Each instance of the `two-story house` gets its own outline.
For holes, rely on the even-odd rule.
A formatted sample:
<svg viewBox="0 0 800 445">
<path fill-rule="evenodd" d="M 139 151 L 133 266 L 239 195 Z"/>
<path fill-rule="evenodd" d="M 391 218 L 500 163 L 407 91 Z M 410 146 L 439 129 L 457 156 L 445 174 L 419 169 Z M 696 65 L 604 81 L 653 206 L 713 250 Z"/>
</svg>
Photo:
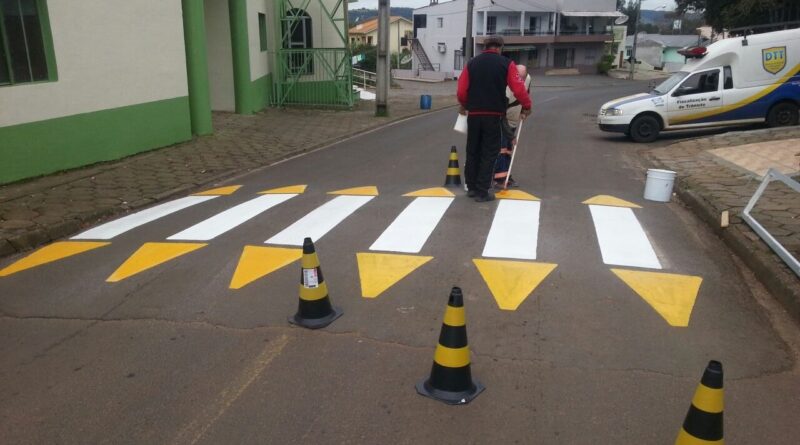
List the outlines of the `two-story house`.
<svg viewBox="0 0 800 445">
<path fill-rule="evenodd" d="M 520 64 L 527 65 L 529 69 L 574 68 L 584 72 L 594 72 L 605 50 L 605 45 L 613 39 L 612 26 L 615 19 L 621 15 L 616 9 L 616 0 L 539 0 L 535 1 L 515 0 L 475 0 L 473 12 L 473 26 L 472 31 L 475 55 L 483 49 L 483 41 L 487 36 L 502 35 L 505 41 L 504 54 Z M 422 71 L 428 70 L 445 72 L 447 77 L 457 77 L 463 68 L 467 12 L 467 0 L 454 0 L 444 3 L 436 3 L 415 10 L 413 23 L 414 29 L 414 69 Z"/>
</svg>

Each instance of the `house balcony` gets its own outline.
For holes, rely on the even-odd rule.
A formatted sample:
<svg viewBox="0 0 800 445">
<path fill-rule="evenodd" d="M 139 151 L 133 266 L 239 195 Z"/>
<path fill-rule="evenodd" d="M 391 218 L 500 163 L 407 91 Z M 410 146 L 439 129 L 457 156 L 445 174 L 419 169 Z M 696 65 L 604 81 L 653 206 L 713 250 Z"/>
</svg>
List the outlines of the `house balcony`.
<svg viewBox="0 0 800 445">
<path fill-rule="evenodd" d="M 607 31 L 565 31 L 558 34 L 553 32 L 529 29 L 521 31 L 517 29 L 506 29 L 498 31 L 487 31 L 485 35 L 481 32 L 478 32 L 474 43 L 482 45 L 487 37 L 497 35 L 502 36 L 505 44 L 537 44 L 560 43 L 591 43 L 612 41 L 612 34 Z"/>
</svg>

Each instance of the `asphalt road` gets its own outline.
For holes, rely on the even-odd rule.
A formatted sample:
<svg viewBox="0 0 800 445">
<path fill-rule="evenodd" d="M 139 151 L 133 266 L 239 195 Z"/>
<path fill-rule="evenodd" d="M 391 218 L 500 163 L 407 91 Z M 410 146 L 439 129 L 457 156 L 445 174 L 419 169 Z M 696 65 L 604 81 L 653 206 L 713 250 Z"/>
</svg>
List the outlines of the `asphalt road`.
<svg viewBox="0 0 800 445">
<path fill-rule="evenodd" d="M 410 443 L 673 444 L 708 359 L 721 360 L 725 370 L 725 439 L 732 444 L 792 444 L 800 434 L 800 376 L 797 369 L 798 331 L 712 234 L 678 203 L 662 204 L 643 200 L 644 174 L 638 151 L 648 148 L 596 130 L 595 113 L 602 102 L 643 89 L 619 82 L 593 87 L 541 88 L 535 92 L 536 111 L 525 127 L 514 173 L 524 191 L 540 198 L 537 258 L 526 263 L 558 265 L 515 310 L 502 310 L 472 260 L 481 256 L 499 202 L 477 204 L 456 190 L 456 197 L 417 255 L 434 258 L 374 298 L 362 298 L 356 253 L 365 252 L 413 199 L 402 194 L 443 184 L 450 145 L 456 145 L 464 163 L 464 137 L 452 131 L 454 110 L 441 111 L 385 128 L 230 181 L 242 188 L 145 224 L 108 240 L 109 245 L 0 278 L 0 443 Z M 333 198 L 327 191 L 375 185 L 380 193 L 315 242 L 332 300 L 345 314 L 324 330 L 310 331 L 290 326 L 286 320 L 297 308 L 297 261 L 237 290 L 228 288 L 244 246 L 257 246 Z M 618 267 L 604 263 L 590 208 L 582 202 L 596 195 L 609 195 L 642 206 L 632 210 L 665 273 L 702 278 L 687 326 L 674 326 L 610 270 Z M 417 395 L 413 385 L 428 375 L 449 291 L 454 284 L 464 289 L 473 374 L 487 389 L 467 406 L 448 406 Z M 256 196 L 262 190 L 297 184 L 309 185 L 305 192 L 218 236 L 197 250 L 111 284 L 105 280 L 145 242 L 167 243 L 166 238 Z M 21 256 L 0 261 L 0 270 L 19 260 Z"/>
</svg>

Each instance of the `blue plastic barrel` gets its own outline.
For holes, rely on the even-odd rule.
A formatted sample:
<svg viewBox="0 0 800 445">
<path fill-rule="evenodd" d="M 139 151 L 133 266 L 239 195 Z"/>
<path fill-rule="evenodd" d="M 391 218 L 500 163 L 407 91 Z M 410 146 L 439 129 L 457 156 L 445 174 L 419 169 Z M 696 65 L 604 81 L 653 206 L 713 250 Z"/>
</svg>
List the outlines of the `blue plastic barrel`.
<svg viewBox="0 0 800 445">
<path fill-rule="evenodd" d="M 421 95 L 420 98 L 420 108 L 424 110 L 427 110 L 431 108 L 432 103 L 432 99 L 430 95 Z"/>
</svg>

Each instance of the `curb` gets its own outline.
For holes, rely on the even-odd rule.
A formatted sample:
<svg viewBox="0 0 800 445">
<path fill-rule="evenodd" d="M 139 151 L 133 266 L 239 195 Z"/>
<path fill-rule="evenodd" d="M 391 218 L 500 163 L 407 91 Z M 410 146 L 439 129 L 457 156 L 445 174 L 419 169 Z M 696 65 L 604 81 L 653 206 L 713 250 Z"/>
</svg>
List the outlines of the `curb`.
<svg viewBox="0 0 800 445">
<path fill-rule="evenodd" d="M 756 241 L 749 239 L 745 234 L 740 224 L 731 225 L 727 228 L 720 227 L 716 209 L 704 198 L 690 189 L 685 182 L 678 180 L 675 188 L 678 198 L 700 218 L 733 252 L 753 273 L 759 281 L 796 321 L 800 322 L 800 286 L 796 276 L 783 265 L 776 260 L 776 255 L 770 250 L 764 251 L 756 245 L 764 243 L 760 239 Z M 667 168 L 660 161 L 648 154 L 644 157 L 656 168 Z"/>
<path fill-rule="evenodd" d="M 376 125 L 340 136 L 306 147 L 289 152 L 280 156 L 266 164 L 244 170 L 230 171 L 216 175 L 199 182 L 164 191 L 130 204 L 125 208 L 100 208 L 85 215 L 74 217 L 52 225 L 37 227 L 30 231 L 15 235 L 10 238 L 0 238 L 0 259 L 30 250 L 42 245 L 62 238 L 78 232 L 88 223 L 95 224 L 119 215 L 143 208 L 176 196 L 200 189 L 216 183 L 220 184 L 275 165 L 300 156 L 314 152 L 362 135 L 425 115 L 457 107 L 457 105 L 451 105 L 432 110 L 421 110 L 406 116 L 394 118 Z M 157 150 L 169 149 L 171 145 Z"/>
</svg>

